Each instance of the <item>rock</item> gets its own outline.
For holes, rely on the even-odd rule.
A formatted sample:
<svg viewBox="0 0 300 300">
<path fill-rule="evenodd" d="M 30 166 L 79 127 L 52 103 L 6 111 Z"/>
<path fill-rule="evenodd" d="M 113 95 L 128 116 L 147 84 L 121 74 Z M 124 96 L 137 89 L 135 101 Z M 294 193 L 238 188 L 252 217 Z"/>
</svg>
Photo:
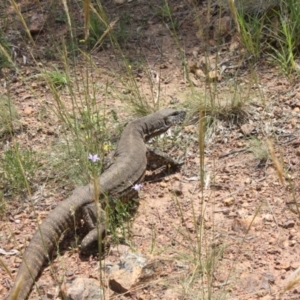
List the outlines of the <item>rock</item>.
<svg viewBox="0 0 300 300">
<path fill-rule="evenodd" d="M 78 277 L 70 283 L 66 283 L 62 288 L 62 292 L 68 300 L 99 300 L 104 299 L 104 293 L 103 289 L 100 285 L 99 281 L 95 279 L 89 278 L 82 278 Z"/>
<path fill-rule="evenodd" d="M 142 268 L 146 266 L 147 262 L 147 257 L 141 254 L 137 253 L 128 252 L 120 258 L 120 260 L 114 265 L 112 267 L 109 272 L 110 273 L 109 278 L 109 286 L 114 292 L 119 293 L 124 293 L 131 289 L 133 285 L 138 282 L 142 272 Z"/>
<path fill-rule="evenodd" d="M 295 221 L 290 219 L 291 220 L 288 220 L 285 222 L 281 224 L 283 228 L 291 228 L 295 226 Z"/>
<path fill-rule="evenodd" d="M 142 283 L 144 283 L 157 277 L 162 276 L 162 273 L 168 272 L 167 269 L 173 263 L 169 260 L 165 260 L 157 258 L 151 259 L 139 253 L 129 252 L 121 257 L 118 261 L 114 263 L 108 271 L 109 275 L 109 286 L 114 292 L 119 293 L 125 293 Z"/>
<path fill-rule="evenodd" d="M 30 20 L 29 29 L 31 34 L 36 34 L 42 31 L 44 27 L 45 21 L 44 15 L 42 14 L 33 14 Z"/>
<path fill-rule="evenodd" d="M 249 135 L 253 132 L 251 131 L 254 131 L 255 127 L 253 124 L 244 124 L 241 126 L 241 130 L 244 135 Z"/>
<path fill-rule="evenodd" d="M 221 37 L 224 37 L 230 34 L 232 26 L 232 18 L 229 16 L 226 16 L 216 19 L 214 26 L 214 38 L 217 39 Z"/>
</svg>

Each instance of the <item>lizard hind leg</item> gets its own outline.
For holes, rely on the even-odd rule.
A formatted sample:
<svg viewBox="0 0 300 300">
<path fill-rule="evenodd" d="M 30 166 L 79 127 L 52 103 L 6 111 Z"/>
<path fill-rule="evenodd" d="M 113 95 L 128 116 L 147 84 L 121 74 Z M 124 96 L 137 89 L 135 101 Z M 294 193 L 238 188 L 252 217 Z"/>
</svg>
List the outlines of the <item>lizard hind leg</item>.
<svg viewBox="0 0 300 300">
<path fill-rule="evenodd" d="M 84 254 L 88 254 L 97 252 L 99 250 L 98 247 L 99 243 L 101 246 L 101 253 L 103 244 L 102 241 L 106 235 L 106 228 L 105 224 L 100 224 L 99 229 L 99 233 L 97 228 L 95 228 L 88 233 L 83 239 L 81 243 L 81 246 L 80 251 Z M 98 244 L 98 239 L 100 236 L 100 240 Z"/>
<path fill-rule="evenodd" d="M 101 208 L 99 211 L 99 217 L 97 218 L 94 202 L 83 207 L 83 218 L 89 230 L 85 237 L 81 240 L 81 252 L 85 254 L 96 252 L 98 249 L 98 244 L 102 244 L 102 241 L 106 235 L 106 213 Z M 98 239 L 100 239 L 100 243 L 98 243 Z"/>
</svg>

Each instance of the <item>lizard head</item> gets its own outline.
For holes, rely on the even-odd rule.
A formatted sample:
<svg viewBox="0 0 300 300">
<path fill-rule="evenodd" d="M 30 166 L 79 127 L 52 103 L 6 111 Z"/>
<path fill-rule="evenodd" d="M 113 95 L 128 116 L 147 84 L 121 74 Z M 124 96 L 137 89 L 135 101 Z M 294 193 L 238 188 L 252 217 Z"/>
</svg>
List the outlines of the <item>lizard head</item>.
<svg viewBox="0 0 300 300">
<path fill-rule="evenodd" d="M 168 109 L 163 109 L 156 112 L 147 116 L 147 121 L 145 123 L 146 127 L 144 129 L 145 139 L 148 140 L 152 137 L 158 135 L 167 131 L 171 126 L 182 123 L 185 118 L 186 114 L 186 112 L 167 108 Z"/>
<path fill-rule="evenodd" d="M 163 109 L 157 112 L 157 113 L 161 114 L 164 120 L 165 127 L 169 127 L 168 128 L 174 125 L 182 123 L 185 118 L 186 114 L 186 112 L 184 111 L 179 111 L 172 109 Z"/>
</svg>

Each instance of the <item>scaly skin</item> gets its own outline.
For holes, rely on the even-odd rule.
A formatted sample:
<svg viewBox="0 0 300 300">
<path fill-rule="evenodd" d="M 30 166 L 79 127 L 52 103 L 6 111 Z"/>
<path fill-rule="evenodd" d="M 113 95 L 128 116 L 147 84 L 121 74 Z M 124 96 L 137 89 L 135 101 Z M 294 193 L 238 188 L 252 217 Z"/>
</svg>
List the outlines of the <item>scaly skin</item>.
<svg viewBox="0 0 300 300">
<path fill-rule="evenodd" d="M 77 187 L 73 192 L 70 197 L 60 203 L 46 218 L 38 228 L 24 254 L 22 263 L 18 271 L 16 279 L 7 299 L 12 300 L 25 300 L 29 295 L 33 285 L 44 264 L 50 261 L 50 255 L 58 244 L 59 240 L 65 231 L 74 226 L 74 220 L 80 218 L 82 214 L 83 207 L 92 203 L 98 198 L 103 202 L 104 194 L 107 196 L 124 197 L 131 190 L 133 185 L 142 181 L 145 173 L 147 163 L 145 142 L 150 138 L 166 131 L 173 125 L 182 121 L 185 116 L 185 112 L 171 109 L 164 109 L 157 112 L 136 120 L 127 125 L 122 134 L 118 144 L 113 163 L 98 179 L 99 190 L 99 194 L 95 196 L 94 186 L 90 184 L 85 186 Z"/>
</svg>

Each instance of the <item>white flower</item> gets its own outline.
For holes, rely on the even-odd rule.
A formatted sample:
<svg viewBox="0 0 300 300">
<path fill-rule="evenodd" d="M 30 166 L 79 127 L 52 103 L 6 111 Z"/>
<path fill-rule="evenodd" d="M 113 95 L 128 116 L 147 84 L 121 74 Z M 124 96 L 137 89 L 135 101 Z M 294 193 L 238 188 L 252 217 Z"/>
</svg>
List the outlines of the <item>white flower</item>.
<svg viewBox="0 0 300 300">
<path fill-rule="evenodd" d="M 88 157 L 88 159 L 95 163 L 96 162 L 100 160 L 97 154 L 93 155 L 94 154 L 89 154 Z"/>
<path fill-rule="evenodd" d="M 142 186 L 143 185 L 138 183 L 136 184 L 131 188 L 137 191 L 141 190 Z"/>
</svg>

